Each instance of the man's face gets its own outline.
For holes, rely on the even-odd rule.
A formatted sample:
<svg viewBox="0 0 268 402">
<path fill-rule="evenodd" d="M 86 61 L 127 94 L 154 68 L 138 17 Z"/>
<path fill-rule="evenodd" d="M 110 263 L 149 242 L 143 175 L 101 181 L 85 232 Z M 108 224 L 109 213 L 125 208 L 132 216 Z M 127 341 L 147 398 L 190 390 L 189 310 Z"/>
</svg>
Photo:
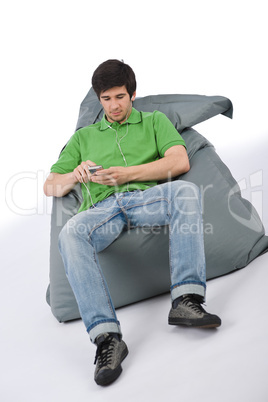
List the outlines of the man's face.
<svg viewBox="0 0 268 402">
<path fill-rule="evenodd" d="M 133 94 L 131 100 L 129 95 L 125 86 L 120 87 L 114 87 L 106 91 L 103 91 L 100 96 L 100 103 L 102 104 L 107 120 L 112 123 L 115 122 L 121 123 L 125 121 L 130 116 L 132 108 L 132 102 L 135 98 L 136 92 Z"/>
</svg>

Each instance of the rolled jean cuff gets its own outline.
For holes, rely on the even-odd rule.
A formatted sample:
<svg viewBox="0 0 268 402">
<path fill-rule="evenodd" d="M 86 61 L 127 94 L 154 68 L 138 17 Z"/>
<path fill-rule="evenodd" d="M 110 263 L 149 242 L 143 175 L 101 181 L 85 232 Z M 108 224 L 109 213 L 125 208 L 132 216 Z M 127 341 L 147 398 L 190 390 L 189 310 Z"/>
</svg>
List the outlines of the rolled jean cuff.
<svg viewBox="0 0 268 402">
<path fill-rule="evenodd" d="M 187 283 L 188 284 L 175 285 L 172 287 L 171 292 L 171 297 L 172 301 L 181 296 L 187 294 L 196 294 L 202 296 L 205 302 L 206 290 L 206 286 L 205 284 Z"/>
<path fill-rule="evenodd" d="M 90 339 L 92 343 L 95 343 L 95 339 L 101 334 L 106 333 L 117 333 L 121 335 L 122 336 L 121 330 L 119 325 L 117 323 L 113 322 L 103 322 L 105 323 L 101 323 L 92 328 L 89 332 Z"/>
</svg>

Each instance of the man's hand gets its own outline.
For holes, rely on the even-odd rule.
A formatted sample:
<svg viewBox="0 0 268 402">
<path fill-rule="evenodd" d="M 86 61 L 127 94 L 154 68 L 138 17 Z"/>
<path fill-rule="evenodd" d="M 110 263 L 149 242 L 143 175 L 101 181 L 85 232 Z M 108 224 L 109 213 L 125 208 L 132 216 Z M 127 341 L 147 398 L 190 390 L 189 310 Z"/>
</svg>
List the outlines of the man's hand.
<svg viewBox="0 0 268 402">
<path fill-rule="evenodd" d="M 118 186 L 128 182 L 130 179 L 129 174 L 128 174 L 130 169 L 127 167 L 116 166 L 118 167 L 111 167 L 107 169 L 103 169 L 98 171 L 92 175 L 91 174 L 90 181 L 96 183 L 111 186 Z"/>
<path fill-rule="evenodd" d="M 93 166 L 97 165 L 93 162 L 89 160 L 83 162 L 75 168 L 72 172 L 64 174 L 54 173 L 50 173 L 44 184 L 44 192 L 46 196 L 52 196 L 61 197 L 69 193 L 75 186 L 78 182 L 83 183 L 81 182 L 87 183 L 90 179 L 92 175 L 90 173 L 88 169 L 88 165 Z"/>
<path fill-rule="evenodd" d="M 89 160 L 88 160 L 84 162 L 83 162 L 74 169 L 73 171 L 76 181 L 82 183 L 82 182 L 86 183 L 90 181 L 92 176 L 92 175 L 89 171 L 88 166 L 96 166 L 96 163 L 93 162 Z"/>
</svg>

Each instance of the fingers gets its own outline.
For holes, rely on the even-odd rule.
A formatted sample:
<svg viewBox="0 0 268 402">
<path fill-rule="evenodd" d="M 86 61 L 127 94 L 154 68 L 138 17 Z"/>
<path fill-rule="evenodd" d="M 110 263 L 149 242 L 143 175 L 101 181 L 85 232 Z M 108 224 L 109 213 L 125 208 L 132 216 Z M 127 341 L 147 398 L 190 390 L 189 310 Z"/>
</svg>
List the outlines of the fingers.
<svg viewBox="0 0 268 402">
<path fill-rule="evenodd" d="M 87 162 L 83 162 L 75 168 L 73 172 L 77 181 L 81 183 L 86 183 L 91 180 L 90 179 L 92 175 L 91 174 L 89 171 L 88 166 L 93 166 L 97 165 L 93 162 L 89 160 L 85 161 Z"/>
<path fill-rule="evenodd" d="M 91 181 L 100 184 L 111 186 L 116 186 L 124 183 L 125 181 L 123 177 L 122 176 L 122 171 L 125 169 L 121 167 L 110 167 L 110 168 L 97 171 L 94 175 L 91 176 Z"/>
<path fill-rule="evenodd" d="M 109 173 L 105 173 L 105 171 L 99 171 L 92 175 L 91 177 L 91 181 L 96 183 L 110 186 L 114 186 L 117 185 L 117 181 L 115 177 L 111 174 Z"/>
<path fill-rule="evenodd" d="M 97 170 L 95 173 L 91 174 L 87 166 L 96 166 L 96 163 L 89 160 L 85 161 L 87 162 L 83 162 L 75 168 L 73 172 L 75 176 L 77 182 L 83 183 L 87 183 L 91 181 L 95 183 L 101 184 L 109 186 L 116 186 L 124 183 L 128 181 L 126 174 L 126 167 L 111 167 L 107 169 Z"/>
</svg>

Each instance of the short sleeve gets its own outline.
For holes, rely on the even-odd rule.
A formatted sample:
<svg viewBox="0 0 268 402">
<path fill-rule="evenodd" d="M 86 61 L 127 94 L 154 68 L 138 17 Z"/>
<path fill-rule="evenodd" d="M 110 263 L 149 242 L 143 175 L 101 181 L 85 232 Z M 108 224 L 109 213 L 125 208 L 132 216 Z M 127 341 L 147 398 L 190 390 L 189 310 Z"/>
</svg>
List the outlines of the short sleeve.
<svg viewBox="0 0 268 402">
<path fill-rule="evenodd" d="M 153 112 L 153 118 L 154 128 L 156 139 L 159 154 L 162 158 L 166 151 L 171 147 L 177 145 L 183 145 L 186 149 L 186 145 L 183 139 L 174 126 L 164 113 L 157 111 Z"/>
<path fill-rule="evenodd" d="M 78 132 L 76 132 L 70 139 L 65 147 L 61 153 L 59 158 L 57 162 L 51 167 L 51 172 L 54 173 L 58 173 L 63 174 L 72 172 L 81 162 L 81 156 L 79 139 Z"/>
</svg>

